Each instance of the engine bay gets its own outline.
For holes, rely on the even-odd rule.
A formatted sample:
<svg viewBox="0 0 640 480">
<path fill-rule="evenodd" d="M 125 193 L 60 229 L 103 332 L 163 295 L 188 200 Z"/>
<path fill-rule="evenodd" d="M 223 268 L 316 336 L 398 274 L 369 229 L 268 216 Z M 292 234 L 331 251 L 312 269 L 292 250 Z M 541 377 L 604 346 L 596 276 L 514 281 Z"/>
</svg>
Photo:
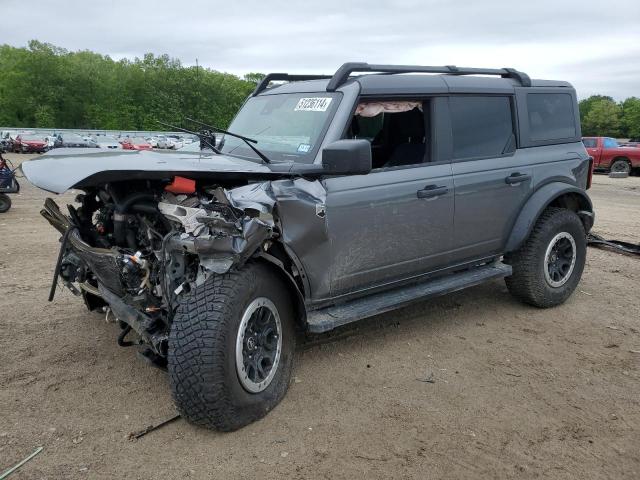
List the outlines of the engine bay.
<svg viewBox="0 0 640 480">
<path fill-rule="evenodd" d="M 47 199 L 42 214 L 62 235 L 60 252 L 54 275 L 50 299 L 53 297 L 58 279 L 76 295 L 81 296 L 89 310 L 101 309 L 121 324 L 122 331 L 118 341 L 119 345 L 144 344 L 149 350 L 148 354 L 161 361 L 166 355 L 168 332 L 175 312 L 182 298 L 211 275 L 224 274 L 232 268 L 239 268 L 252 257 L 259 255 L 274 256 L 295 276 L 298 272 L 289 262 L 278 241 L 280 229 L 273 213 L 275 201 L 270 182 L 248 183 L 231 188 L 219 185 L 197 185 L 195 180 L 175 176 L 171 183 L 152 181 L 133 181 L 108 183 L 85 189 L 76 199 L 76 206 L 68 205 L 66 215 L 52 199 Z M 139 337 L 134 343 L 125 339 L 132 329 Z"/>
</svg>

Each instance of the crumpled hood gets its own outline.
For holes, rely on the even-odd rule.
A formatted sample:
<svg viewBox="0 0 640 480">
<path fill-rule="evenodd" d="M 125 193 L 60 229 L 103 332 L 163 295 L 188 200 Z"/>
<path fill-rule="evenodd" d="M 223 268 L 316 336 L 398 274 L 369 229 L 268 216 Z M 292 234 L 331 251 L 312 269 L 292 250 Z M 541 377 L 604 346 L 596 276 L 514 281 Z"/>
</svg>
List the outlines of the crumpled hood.
<svg viewBox="0 0 640 480">
<path fill-rule="evenodd" d="M 141 179 L 159 179 L 179 175 L 203 178 L 216 174 L 246 174 L 251 177 L 269 177 L 275 175 L 266 165 L 225 155 L 206 153 L 172 152 L 113 150 L 108 151 L 91 148 L 60 148 L 52 151 L 48 154 L 22 163 L 22 170 L 27 179 L 37 187 L 55 193 L 63 193 L 69 189 L 91 186 L 110 181 Z"/>
</svg>

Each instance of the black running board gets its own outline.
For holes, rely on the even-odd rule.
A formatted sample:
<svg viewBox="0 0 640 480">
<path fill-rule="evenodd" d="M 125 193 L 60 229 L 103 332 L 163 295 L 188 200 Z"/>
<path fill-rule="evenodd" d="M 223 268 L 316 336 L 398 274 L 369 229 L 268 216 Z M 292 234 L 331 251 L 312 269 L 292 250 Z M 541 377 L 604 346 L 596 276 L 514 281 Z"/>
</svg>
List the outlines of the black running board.
<svg viewBox="0 0 640 480">
<path fill-rule="evenodd" d="M 512 271 L 511 266 L 498 262 L 497 262 L 440 277 L 427 281 L 371 295 L 344 303 L 308 312 L 307 319 L 309 331 L 313 333 L 323 333 L 346 324 L 403 307 L 417 301 L 453 292 L 494 279 L 511 275 Z"/>
</svg>

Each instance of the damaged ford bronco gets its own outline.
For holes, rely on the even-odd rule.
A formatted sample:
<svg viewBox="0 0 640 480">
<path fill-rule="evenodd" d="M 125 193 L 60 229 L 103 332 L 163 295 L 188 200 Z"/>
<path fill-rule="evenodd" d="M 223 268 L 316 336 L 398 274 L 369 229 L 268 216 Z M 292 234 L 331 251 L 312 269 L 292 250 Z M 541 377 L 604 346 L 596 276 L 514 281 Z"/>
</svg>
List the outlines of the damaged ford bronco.
<svg viewBox="0 0 640 480">
<path fill-rule="evenodd" d="M 179 412 L 192 423 L 221 430 L 234 430 L 260 418 L 279 403 L 287 391 L 292 372 L 297 331 L 320 333 L 428 298 L 503 277 L 510 292 L 525 303 L 544 308 L 564 303 L 578 285 L 585 263 L 587 234 L 595 218 L 587 192 L 591 180 L 592 162 L 582 143 L 575 89 L 567 82 L 534 80 L 517 70 L 378 65 L 347 63 L 331 76 L 268 74 L 238 112 L 227 132 L 211 128 L 202 137 L 200 152 L 58 150 L 22 165 L 23 172 L 34 185 L 51 192 L 82 191 L 64 211 L 48 198 L 41 214 L 63 235 L 51 295 L 60 281 L 83 300 L 88 309 L 104 311 L 120 325 L 119 345 L 136 345 L 147 359 L 168 369 L 170 385 Z"/>
</svg>

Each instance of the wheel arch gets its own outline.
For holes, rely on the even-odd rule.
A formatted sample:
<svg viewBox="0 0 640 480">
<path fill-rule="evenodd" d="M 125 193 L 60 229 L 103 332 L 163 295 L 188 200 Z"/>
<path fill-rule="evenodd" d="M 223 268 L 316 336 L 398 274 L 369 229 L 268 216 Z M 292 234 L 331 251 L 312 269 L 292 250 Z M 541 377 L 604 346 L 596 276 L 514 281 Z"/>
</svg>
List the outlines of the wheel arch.
<svg viewBox="0 0 640 480">
<path fill-rule="evenodd" d="M 284 262 L 279 258 L 263 251 L 256 252 L 256 261 L 264 264 L 280 278 L 287 287 L 291 297 L 296 315 L 295 319 L 296 325 L 303 329 L 306 327 L 307 314 L 304 293 L 293 276 L 286 267 Z"/>
<path fill-rule="evenodd" d="M 621 155 L 620 155 L 613 158 L 612 159 L 610 163 L 611 164 L 613 164 L 615 161 L 620 160 L 624 161 L 630 164 L 631 166 L 631 161 L 628 157 Z"/>
<path fill-rule="evenodd" d="M 510 233 L 505 246 L 505 252 L 511 252 L 517 250 L 528 237 L 541 214 L 549 207 L 565 208 L 578 214 L 587 233 L 594 223 L 594 214 L 591 200 L 585 192 L 577 187 L 558 182 L 554 182 L 543 186 L 534 193 L 527 201 L 521 210 Z"/>
</svg>

